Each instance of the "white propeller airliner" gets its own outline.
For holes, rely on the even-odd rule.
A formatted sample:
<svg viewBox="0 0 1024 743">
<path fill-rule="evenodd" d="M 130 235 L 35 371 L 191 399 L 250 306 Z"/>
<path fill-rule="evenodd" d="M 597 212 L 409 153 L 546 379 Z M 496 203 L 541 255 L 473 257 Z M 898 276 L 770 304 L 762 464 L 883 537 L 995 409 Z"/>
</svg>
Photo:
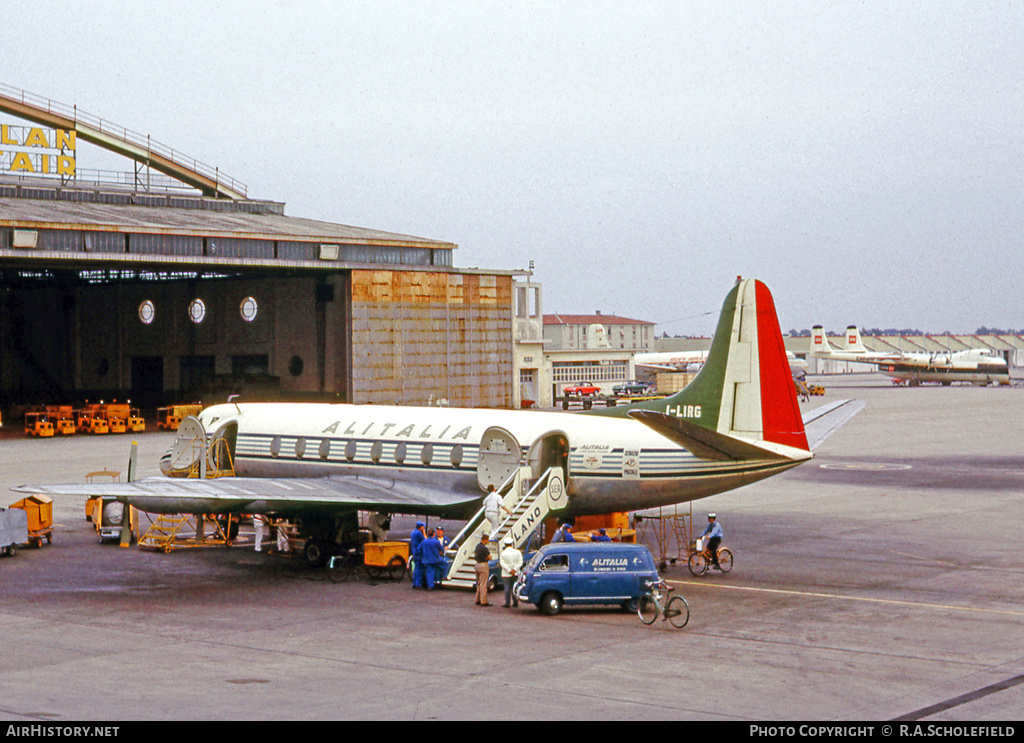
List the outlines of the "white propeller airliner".
<svg viewBox="0 0 1024 743">
<path fill-rule="evenodd" d="M 699 374 L 690 385 L 672 397 L 582 413 L 338 404 L 232 403 L 210 406 L 183 430 L 160 464 L 165 475 L 118 484 L 19 486 L 17 492 L 111 496 L 151 513 L 260 514 L 299 520 L 307 537 L 331 534 L 338 520 L 360 510 L 466 518 L 477 509 L 489 484 L 498 487 L 525 462 L 537 476 L 556 464 L 565 472 L 565 516 L 638 510 L 684 502 L 726 491 L 782 472 L 811 459 L 813 448 L 864 406 L 856 401 L 840 401 L 801 416 L 771 293 L 763 283 L 740 279 L 726 297 L 713 343 Z M 210 479 L 179 477 L 195 464 L 192 443 L 198 437 L 216 458 L 229 451 L 235 476 Z"/>
</svg>

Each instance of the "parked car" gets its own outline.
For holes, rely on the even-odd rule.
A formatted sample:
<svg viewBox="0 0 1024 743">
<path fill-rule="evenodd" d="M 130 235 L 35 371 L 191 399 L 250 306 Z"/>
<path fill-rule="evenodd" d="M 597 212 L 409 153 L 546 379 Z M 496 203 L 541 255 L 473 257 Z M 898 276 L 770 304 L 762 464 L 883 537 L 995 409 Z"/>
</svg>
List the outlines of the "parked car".
<svg viewBox="0 0 1024 743">
<path fill-rule="evenodd" d="M 600 391 L 600 387 L 590 382 L 580 382 L 575 384 L 566 386 L 563 391 L 566 396 L 580 396 L 580 397 L 596 395 Z"/>
<path fill-rule="evenodd" d="M 643 395 L 649 391 L 649 386 L 642 382 L 635 380 L 631 380 L 626 382 L 613 386 L 613 393 L 616 395 Z"/>
<path fill-rule="evenodd" d="M 563 542 L 545 545 L 537 552 L 521 572 L 514 589 L 519 600 L 535 604 L 542 613 L 549 615 L 558 614 L 564 606 L 585 605 L 620 605 L 624 610 L 635 611 L 640 597 L 645 591 L 645 583 L 659 579 L 653 557 L 646 546 L 637 544 L 597 542 Z"/>
</svg>

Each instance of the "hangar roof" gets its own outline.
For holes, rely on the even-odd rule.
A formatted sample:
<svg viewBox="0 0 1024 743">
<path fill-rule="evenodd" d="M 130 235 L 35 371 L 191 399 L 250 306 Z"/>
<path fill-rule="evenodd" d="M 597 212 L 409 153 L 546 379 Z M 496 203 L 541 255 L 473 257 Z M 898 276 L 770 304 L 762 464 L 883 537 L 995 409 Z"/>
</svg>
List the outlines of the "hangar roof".
<svg viewBox="0 0 1024 743">
<path fill-rule="evenodd" d="M 121 232 L 202 236 L 211 235 L 257 239 L 340 242 L 351 244 L 365 244 L 428 247 L 453 250 L 457 244 L 424 238 L 303 218 L 289 217 L 279 213 L 254 213 L 243 211 L 215 211 L 204 208 L 177 208 L 149 206 L 0 197 L 0 226 L 30 229 L 70 229 L 88 231 Z"/>
</svg>

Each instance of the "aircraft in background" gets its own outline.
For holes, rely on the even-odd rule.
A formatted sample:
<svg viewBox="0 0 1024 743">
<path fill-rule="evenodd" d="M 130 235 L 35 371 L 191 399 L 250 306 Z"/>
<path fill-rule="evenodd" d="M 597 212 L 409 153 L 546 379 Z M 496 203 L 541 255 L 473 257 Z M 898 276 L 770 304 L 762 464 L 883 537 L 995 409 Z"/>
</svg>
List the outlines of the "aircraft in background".
<svg viewBox="0 0 1024 743">
<path fill-rule="evenodd" d="M 899 380 L 907 380 L 912 386 L 925 382 L 935 382 L 946 385 L 956 382 L 967 382 L 981 386 L 992 384 L 1008 385 L 1010 381 L 1007 360 L 982 349 L 971 349 L 954 352 L 870 352 L 863 346 L 858 327 L 849 325 L 844 336 L 845 345 L 837 349 L 833 348 L 826 337 L 822 326 L 813 326 L 810 353 L 812 357 L 877 365 L 878 372 Z"/>
<path fill-rule="evenodd" d="M 719 493 L 778 474 L 811 459 L 813 448 L 864 406 L 858 401 L 838 401 L 801 417 L 771 293 L 764 284 L 750 279 L 738 281 L 726 298 L 708 357 L 691 385 L 670 397 L 581 413 L 310 403 L 227 403 L 208 407 L 181 429 L 173 447 L 161 460 L 161 470 L 171 477 L 150 477 L 126 483 L 75 485 L 25 485 L 13 489 L 24 493 L 108 495 L 150 513 L 257 514 L 300 521 L 306 542 L 329 549 L 337 538 L 339 520 L 359 511 L 439 515 L 448 518 L 467 518 L 478 508 L 489 485 L 500 490 L 527 466 L 535 479 L 556 468 L 564 482 L 552 511 L 563 516 L 629 511 L 679 503 Z M 234 475 L 211 479 L 179 476 L 195 469 L 197 455 L 205 468 L 208 460 L 231 459 Z"/>
<path fill-rule="evenodd" d="M 709 351 L 679 351 L 677 352 L 650 352 L 633 354 L 634 365 L 649 372 L 697 372 L 708 357 Z M 786 354 L 793 378 L 800 378 L 806 373 L 807 361 L 797 357 L 787 350 Z"/>
</svg>

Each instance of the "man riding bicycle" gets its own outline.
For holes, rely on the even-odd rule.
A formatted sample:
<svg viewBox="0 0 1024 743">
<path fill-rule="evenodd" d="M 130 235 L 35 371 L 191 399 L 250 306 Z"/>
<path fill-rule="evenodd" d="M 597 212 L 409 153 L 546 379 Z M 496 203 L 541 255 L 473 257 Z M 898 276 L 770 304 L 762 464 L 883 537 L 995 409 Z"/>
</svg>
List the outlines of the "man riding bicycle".
<svg viewBox="0 0 1024 743">
<path fill-rule="evenodd" d="M 723 535 L 723 530 L 720 523 L 716 521 L 716 513 L 708 513 L 708 524 L 701 534 L 699 538 L 703 539 L 707 535 L 709 535 L 706 547 L 711 556 L 712 564 L 715 570 L 720 570 L 718 551 L 722 541 Z"/>
</svg>

